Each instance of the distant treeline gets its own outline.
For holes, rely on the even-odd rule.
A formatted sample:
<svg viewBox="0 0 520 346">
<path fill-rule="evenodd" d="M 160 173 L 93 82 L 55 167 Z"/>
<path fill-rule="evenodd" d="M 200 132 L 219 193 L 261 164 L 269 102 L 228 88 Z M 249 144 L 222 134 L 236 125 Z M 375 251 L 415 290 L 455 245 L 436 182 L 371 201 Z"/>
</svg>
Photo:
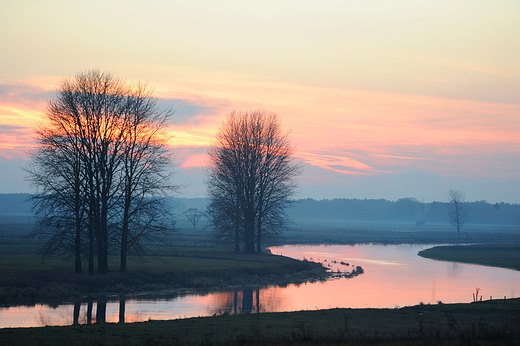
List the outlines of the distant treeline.
<svg viewBox="0 0 520 346">
<path fill-rule="evenodd" d="M 403 198 L 396 201 L 391 201 L 383 199 L 338 199 L 326 200 L 304 199 L 298 200 L 288 212 L 294 219 L 327 219 L 369 221 L 402 221 L 418 223 L 448 223 L 448 203 L 440 202 L 423 203 L 414 198 Z M 484 201 L 468 202 L 469 216 L 469 223 L 482 224 L 520 225 L 520 204 L 499 203 L 491 204 Z"/>
<path fill-rule="evenodd" d="M 0 194 L 0 215 L 32 215 L 31 203 L 29 201 L 30 194 L 23 193 L 11 194 Z M 203 211 L 209 202 L 206 198 L 169 198 L 168 204 L 171 206 L 173 215 L 179 216 L 186 210 L 190 208 L 196 208 Z"/>
<path fill-rule="evenodd" d="M 324 219 L 370 221 L 401 221 L 419 223 L 448 223 L 448 203 L 440 202 L 423 203 L 414 198 L 403 198 L 396 201 L 391 201 L 383 199 L 345 199 L 317 200 L 308 198 L 297 200 L 288 211 L 289 216 L 295 219 Z M 481 224 L 520 225 L 520 204 L 499 203 L 491 204 L 484 201 L 468 202 L 470 219 L 468 223 Z M 0 194 L 0 215 L 32 215 L 31 206 L 28 201 L 29 194 Z M 170 202 L 173 209 L 174 215 L 181 215 L 187 208 L 196 208 L 203 210 L 209 201 L 203 198 L 172 198 Z"/>
</svg>

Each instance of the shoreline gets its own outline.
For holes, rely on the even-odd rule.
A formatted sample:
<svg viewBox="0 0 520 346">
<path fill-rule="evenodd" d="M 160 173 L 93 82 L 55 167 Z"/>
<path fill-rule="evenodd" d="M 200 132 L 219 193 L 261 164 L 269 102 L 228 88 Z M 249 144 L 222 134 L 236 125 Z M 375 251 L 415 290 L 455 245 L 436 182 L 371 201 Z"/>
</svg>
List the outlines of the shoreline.
<svg viewBox="0 0 520 346">
<path fill-rule="evenodd" d="M 52 277 L 44 281 L 40 281 L 35 285 L 21 283 L 17 286 L 9 286 L 5 285 L 0 287 L 0 306 L 4 307 L 21 306 L 33 306 L 37 304 L 55 305 L 60 303 L 86 300 L 90 297 L 117 297 L 124 296 L 131 299 L 146 296 L 167 296 L 172 297 L 202 292 L 223 291 L 240 287 L 258 287 L 277 286 L 284 287 L 291 284 L 301 284 L 311 282 L 324 281 L 338 277 L 351 278 L 363 273 L 363 269 L 359 267 L 350 272 L 332 272 L 319 263 L 295 260 L 287 257 L 281 256 L 288 263 L 276 267 L 277 274 L 270 273 L 269 267 L 260 269 L 247 266 L 247 262 L 238 270 L 222 269 L 224 270 L 188 271 L 175 272 L 167 271 L 161 271 L 154 273 L 145 273 L 136 270 L 124 272 L 111 272 L 105 275 L 76 274 L 62 276 L 61 281 L 53 280 L 57 277 Z"/>
</svg>

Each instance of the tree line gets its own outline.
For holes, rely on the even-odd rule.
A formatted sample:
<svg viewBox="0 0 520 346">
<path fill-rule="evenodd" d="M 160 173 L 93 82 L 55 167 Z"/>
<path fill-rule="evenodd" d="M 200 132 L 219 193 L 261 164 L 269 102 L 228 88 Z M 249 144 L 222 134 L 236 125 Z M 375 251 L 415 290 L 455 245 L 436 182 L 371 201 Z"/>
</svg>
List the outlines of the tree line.
<svg viewBox="0 0 520 346">
<path fill-rule="evenodd" d="M 449 223 L 449 201 L 443 202 L 439 201 L 424 203 L 415 198 L 402 198 L 395 201 L 383 199 L 347 199 L 343 198 L 319 200 L 309 198 L 296 200 L 288 212 L 290 217 L 298 219 L 325 219 L 371 221 L 395 221 L 435 223 Z M 479 224 L 491 224 L 520 225 L 520 204 L 500 203 L 489 203 L 485 201 L 475 201 L 473 202 L 466 202 L 468 218 L 468 223 Z"/>
</svg>

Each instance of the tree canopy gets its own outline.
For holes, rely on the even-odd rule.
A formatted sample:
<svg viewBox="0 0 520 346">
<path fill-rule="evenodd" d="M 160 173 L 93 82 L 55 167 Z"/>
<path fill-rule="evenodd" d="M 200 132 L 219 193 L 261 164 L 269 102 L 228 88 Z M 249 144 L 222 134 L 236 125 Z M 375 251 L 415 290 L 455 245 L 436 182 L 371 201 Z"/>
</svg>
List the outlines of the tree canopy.
<svg viewBox="0 0 520 346">
<path fill-rule="evenodd" d="M 97 273 L 106 273 L 108 269 L 108 254 L 113 251 L 119 251 L 121 259 L 121 270 L 126 270 L 126 256 L 130 250 L 141 251 L 140 245 L 144 239 L 153 239 L 157 234 L 166 230 L 167 210 L 160 197 L 177 189 L 171 182 L 173 157 L 168 144 L 170 137 L 164 128 L 174 111 L 159 109 L 151 89 L 143 84 L 130 84 L 107 73 L 91 70 L 65 80 L 58 86 L 56 98 L 48 102 L 43 121 L 36 131 L 37 147 L 30 153 L 31 162 L 27 169 L 28 179 L 39 191 L 32 197 L 34 209 L 39 219 L 38 228 L 34 235 L 46 239 L 43 256 L 62 254 L 74 255 L 76 272 L 82 272 L 81 263 L 86 256 L 89 264 L 89 272 L 94 273 L 94 260 L 97 255 Z"/>
<path fill-rule="evenodd" d="M 245 252 L 261 252 L 264 241 L 278 234 L 286 226 L 288 219 L 286 209 L 290 204 L 296 185 L 295 177 L 300 173 L 300 167 L 293 159 L 294 149 L 290 142 L 289 134 L 282 131 L 280 121 L 275 113 L 260 110 L 251 112 L 232 111 L 217 132 L 213 142 L 208 150 L 209 166 L 206 171 L 208 197 L 210 201 L 207 212 L 208 217 L 214 228 L 217 238 L 234 240 L 236 252 L 240 250 L 242 244 Z"/>
</svg>

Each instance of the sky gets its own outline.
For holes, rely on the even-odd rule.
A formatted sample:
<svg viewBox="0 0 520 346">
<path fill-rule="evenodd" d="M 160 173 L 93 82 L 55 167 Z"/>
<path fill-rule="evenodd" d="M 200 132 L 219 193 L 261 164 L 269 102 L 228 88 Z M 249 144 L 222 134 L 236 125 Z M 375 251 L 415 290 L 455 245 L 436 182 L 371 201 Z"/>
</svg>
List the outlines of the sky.
<svg viewBox="0 0 520 346">
<path fill-rule="evenodd" d="M 47 101 L 55 98 L 55 89 L 62 79 L 96 68 L 132 82 L 144 82 L 154 87 L 161 106 L 175 108 L 173 128 L 177 170 L 176 182 L 184 185 L 179 197 L 205 197 L 204 170 L 207 148 L 226 115 L 234 110 L 248 111 L 262 109 L 277 113 L 296 148 L 295 159 L 304 166 L 295 198 L 381 198 L 391 200 L 412 197 L 425 201 L 447 201 L 449 189 L 462 190 L 469 201 L 520 203 L 520 2 L 516 0 L 425 0 L 309 1 L 305 0 L 251 1 L 189 1 L 155 0 L 97 1 L 18 0 L 0 2 L 0 193 L 33 192 L 22 168 L 28 164 L 28 152 L 34 145 L 33 129 L 42 121 Z"/>
</svg>

